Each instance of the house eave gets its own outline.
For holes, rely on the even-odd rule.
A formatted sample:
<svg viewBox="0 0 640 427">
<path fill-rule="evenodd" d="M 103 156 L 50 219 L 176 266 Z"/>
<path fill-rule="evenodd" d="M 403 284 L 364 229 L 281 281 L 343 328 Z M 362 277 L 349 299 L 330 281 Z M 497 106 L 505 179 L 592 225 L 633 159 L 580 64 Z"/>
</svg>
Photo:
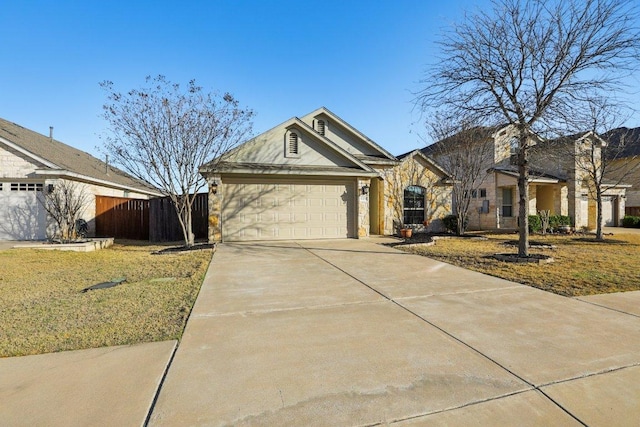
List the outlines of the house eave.
<svg viewBox="0 0 640 427">
<path fill-rule="evenodd" d="M 528 183 L 552 184 L 556 184 L 566 182 L 566 180 L 560 178 L 539 176 L 533 176 L 529 175 Z M 519 174 L 517 172 L 497 169 L 495 168 L 491 168 L 487 171 L 501 174 L 515 179 L 519 178 Z"/>
<path fill-rule="evenodd" d="M 95 178 L 62 169 L 39 169 L 35 171 L 36 176 L 41 176 L 59 178 L 68 178 L 87 183 L 95 184 L 106 187 L 124 190 L 156 197 L 161 197 L 165 196 L 161 192 L 157 191 L 119 184 L 109 181 Z"/>
<path fill-rule="evenodd" d="M 201 167 L 198 171 L 203 175 L 268 175 L 297 176 L 339 176 L 362 177 L 379 177 L 378 172 L 352 168 L 338 167 L 315 167 L 257 164 L 231 164 L 229 165 L 219 165 L 214 168 L 207 168 Z"/>
<path fill-rule="evenodd" d="M 14 150 L 42 164 L 48 167 L 55 169 L 60 169 L 59 166 L 23 148 L 19 145 L 12 142 L 0 136 L 0 142 L 8 146 Z"/>
</svg>

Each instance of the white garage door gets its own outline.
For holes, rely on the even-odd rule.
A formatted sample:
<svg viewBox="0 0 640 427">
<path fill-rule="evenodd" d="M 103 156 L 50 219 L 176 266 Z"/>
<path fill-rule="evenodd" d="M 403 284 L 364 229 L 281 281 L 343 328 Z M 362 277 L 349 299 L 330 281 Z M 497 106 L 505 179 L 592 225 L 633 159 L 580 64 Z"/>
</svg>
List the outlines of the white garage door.
<svg viewBox="0 0 640 427">
<path fill-rule="evenodd" d="M 355 181 L 313 181 L 309 180 L 287 181 L 278 180 L 264 181 L 234 179 L 224 181 L 224 192 L 222 212 L 222 232 L 224 241 L 340 238 L 355 237 Z"/>
<path fill-rule="evenodd" d="M 614 198 L 606 196 L 602 196 L 602 217 L 604 226 L 614 226 Z"/>
<path fill-rule="evenodd" d="M 40 240 L 46 238 L 46 215 L 43 208 L 39 204 L 36 198 L 37 193 L 34 187 L 25 185 L 13 184 L 5 182 L 0 183 L 0 240 Z"/>
</svg>

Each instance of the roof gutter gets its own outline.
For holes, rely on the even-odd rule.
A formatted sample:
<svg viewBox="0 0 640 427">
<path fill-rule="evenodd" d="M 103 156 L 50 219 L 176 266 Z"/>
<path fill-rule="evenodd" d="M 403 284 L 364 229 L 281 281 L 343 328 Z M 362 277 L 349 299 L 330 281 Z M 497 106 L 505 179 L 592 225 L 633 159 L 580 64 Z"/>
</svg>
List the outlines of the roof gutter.
<svg viewBox="0 0 640 427">
<path fill-rule="evenodd" d="M 98 184 L 102 186 L 124 190 L 159 197 L 165 196 L 161 192 L 150 190 L 119 184 L 109 181 L 99 179 L 76 173 L 67 170 L 59 169 L 54 170 L 42 169 L 36 169 L 36 175 L 64 178 L 72 178 L 84 182 Z"/>
</svg>

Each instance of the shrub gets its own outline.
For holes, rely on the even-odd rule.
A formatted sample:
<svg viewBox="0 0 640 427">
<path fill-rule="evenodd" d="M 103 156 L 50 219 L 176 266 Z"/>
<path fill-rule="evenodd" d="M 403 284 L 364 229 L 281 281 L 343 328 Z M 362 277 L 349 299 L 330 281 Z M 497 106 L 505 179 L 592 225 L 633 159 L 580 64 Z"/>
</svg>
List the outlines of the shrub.
<svg viewBox="0 0 640 427">
<path fill-rule="evenodd" d="M 623 218 L 622 222 L 622 226 L 626 228 L 640 228 L 640 217 L 636 216 L 627 215 Z"/>
<path fill-rule="evenodd" d="M 532 233 L 536 233 L 541 231 L 542 229 L 542 222 L 540 216 L 536 215 L 529 215 L 528 219 L 529 225 L 529 232 Z"/>
<path fill-rule="evenodd" d="M 453 233 L 457 233 L 457 216 L 452 214 L 445 216 L 442 220 L 444 225 L 447 230 Z"/>
<path fill-rule="evenodd" d="M 556 227 L 567 225 L 565 226 L 570 226 L 571 224 L 571 220 L 569 216 L 559 215 L 550 215 L 549 220 L 549 225 L 551 229 L 558 228 Z"/>
</svg>

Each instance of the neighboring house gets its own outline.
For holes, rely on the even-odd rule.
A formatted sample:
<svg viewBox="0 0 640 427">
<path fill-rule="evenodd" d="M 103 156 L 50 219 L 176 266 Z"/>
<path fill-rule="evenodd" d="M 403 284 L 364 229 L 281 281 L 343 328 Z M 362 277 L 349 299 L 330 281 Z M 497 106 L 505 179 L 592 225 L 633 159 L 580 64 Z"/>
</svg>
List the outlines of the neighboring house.
<svg viewBox="0 0 640 427">
<path fill-rule="evenodd" d="M 603 144 L 602 140 L 591 132 L 560 140 L 534 143 L 529 153 L 530 166 L 529 173 L 529 213 L 533 215 L 542 210 L 549 210 L 552 215 L 563 215 L 571 217 L 572 225 L 578 228 L 583 227 L 594 229 L 596 224 L 595 200 L 591 196 L 589 183 L 585 173 L 572 153 L 579 153 L 587 148 L 587 144 Z M 518 205 L 519 196 L 517 188 L 518 170 L 516 159 L 517 140 L 515 130 L 511 125 L 497 128 L 484 128 L 483 132 L 491 148 L 491 154 L 487 156 L 486 169 L 487 173 L 477 191 L 473 192 L 467 227 L 472 230 L 517 229 Z M 625 192 L 627 186 L 623 184 L 608 183 L 603 199 L 603 221 L 605 225 L 617 226 L 624 214 Z M 456 144 L 455 136 L 422 149 L 422 152 L 438 160 L 438 153 L 445 151 L 439 144 Z M 596 149 L 596 155 L 600 156 L 600 150 Z"/>
<path fill-rule="evenodd" d="M 450 211 L 450 186 L 446 185 L 447 174 L 429 158 L 417 152 L 399 159 L 394 156 L 326 108 L 321 108 L 300 118 L 294 117 L 254 138 L 221 157 L 201 166 L 200 171 L 209 182 L 209 207 L 210 241 L 220 241 L 365 237 L 371 234 L 394 234 L 402 224 L 422 228 L 427 220 L 433 229 L 441 225 L 440 219 Z"/>
<path fill-rule="evenodd" d="M 49 137 L 0 118 L 0 240 L 39 240 L 47 238 L 48 219 L 45 212 L 38 200 L 38 193 L 52 189 L 61 180 L 72 181 L 78 183 L 78 188 L 89 196 L 89 202 L 82 216 L 88 223 L 90 236 L 95 232 L 96 196 L 105 196 L 144 199 L 160 196 L 159 192 L 150 186 L 84 152 L 64 144 L 54 139 L 51 128 Z"/>
<path fill-rule="evenodd" d="M 631 188 L 627 189 L 626 196 L 625 210 L 626 214 L 640 216 L 640 127 L 636 128 L 618 128 L 607 132 L 602 136 L 613 146 L 609 153 L 609 164 L 606 173 L 607 177 L 612 181 L 616 182 L 621 181 L 630 184 Z"/>
</svg>

